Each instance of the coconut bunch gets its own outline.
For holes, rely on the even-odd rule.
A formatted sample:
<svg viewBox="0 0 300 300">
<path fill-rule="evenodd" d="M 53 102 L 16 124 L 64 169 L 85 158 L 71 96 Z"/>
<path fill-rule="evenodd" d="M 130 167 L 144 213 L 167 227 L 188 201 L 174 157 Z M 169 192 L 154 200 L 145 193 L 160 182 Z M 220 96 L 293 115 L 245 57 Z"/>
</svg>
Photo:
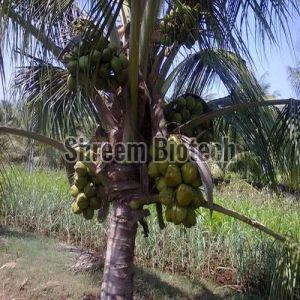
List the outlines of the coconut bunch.
<svg viewBox="0 0 300 300">
<path fill-rule="evenodd" d="M 74 214 L 83 214 L 83 217 L 87 220 L 91 220 L 94 215 L 94 211 L 101 208 L 101 203 L 105 196 L 105 191 L 100 176 L 96 174 L 89 166 L 86 162 L 78 161 L 74 166 L 75 173 L 74 176 L 74 185 L 70 187 L 70 192 L 74 200 L 72 204 L 71 209 Z"/>
<path fill-rule="evenodd" d="M 200 13 L 200 6 L 199 4 L 192 7 L 178 2 L 177 7 L 169 12 L 160 23 L 160 27 L 162 35 L 162 44 L 169 47 L 175 43 L 177 43 L 180 45 L 184 45 L 189 48 L 193 46 L 198 39 L 199 35 L 199 29 L 198 24 Z"/>
<path fill-rule="evenodd" d="M 187 228 L 195 226 L 197 221 L 195 210 L 200 207 L 201 202 L 203 202 L 204 198 L 200 188 L 202 184 L 201 178 L 196 164 L 189 159 L 187 149 L 176 136 L 171 136 L 168 140 L 170 152 L 170 157 L 156 157 L 155 148 L 152 148 L 152 160 L 148 165 L 148 175 L 153 180 L 155 187 L 159 193 L 159 201 L 165 208 L 165 217 L 166 221 L 171 222 L 177 225 L 182 224 Z"/>
<path fill-rule="evenodd" d="M 128 76 L 128 66 L 129 62 L 125 54 L 118 52 L 118 48 L 113 42 L 109 42 L 105 37 L 101 36 L 101 37 L 88 43 L 76 45 L 72 52 L 65 54 L 64 59 L 69 75 L 68 74 L 67 85 L 71 91 L 75 91 L 79 85 L 88 88 L 95 87 L 99 90 L 115 91 L 120 86 L 126 83 Z"/>
<path fill-rule="evenodd" d="M 189 121 L 199 117 L 203 114 L 209 111 L 208 110 L 206 103 L 200 98 L 191 94 L 187 94 L 177 98 L 176 100 L 171 102 L 165 108 L 165 116 L 168 126 L 169 131 L 173 130 L 177 127 L 188 122 Z M 181 133 L 191 138 L 197 138 L 197 142 L 209 142 L 213 140 L 212 131 L 212 126 L 211 122 L 207 122 L 193 129 L 184 129 Z"/>
</svg>

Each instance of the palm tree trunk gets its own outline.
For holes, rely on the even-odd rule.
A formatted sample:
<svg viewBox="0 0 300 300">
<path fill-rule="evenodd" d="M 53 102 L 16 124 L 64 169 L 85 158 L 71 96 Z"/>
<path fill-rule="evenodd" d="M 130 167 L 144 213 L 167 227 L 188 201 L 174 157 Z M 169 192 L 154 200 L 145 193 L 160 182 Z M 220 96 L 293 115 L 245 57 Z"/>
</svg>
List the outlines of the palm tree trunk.
<svg viewBox="0 0 300 300">
<path fill-rule="evenodd" d="M 137 223 L 132 221 L 132 215 L 131 210 L 128 206 L 120 204 L 114 210 L 110 221 L 110 225 L 108 239 L 106 255 L 101 292 L 101 299 L 133 299 L 133 276 L 134 272 L 133 267 L 135 240 L 137 229 Z"/>
<path fill-rule="evenodd" d="M 144 210 L 132 210 L 128 204 L 131 200 L 140 198 L 145 192 L 141 183 L 140 165 L 127 165 L 117 164 L 112 166 L 112 169 L 108 172 L 110 199 L 115 205 L 110 221 L 106 254 L 101 291 L 101 299 L 107 300 L 110 299 L 133 299 L 133 294 L 134 256 L 135 240 L 137 229 L 137 221 L 144 216 Z"/>
</svg>

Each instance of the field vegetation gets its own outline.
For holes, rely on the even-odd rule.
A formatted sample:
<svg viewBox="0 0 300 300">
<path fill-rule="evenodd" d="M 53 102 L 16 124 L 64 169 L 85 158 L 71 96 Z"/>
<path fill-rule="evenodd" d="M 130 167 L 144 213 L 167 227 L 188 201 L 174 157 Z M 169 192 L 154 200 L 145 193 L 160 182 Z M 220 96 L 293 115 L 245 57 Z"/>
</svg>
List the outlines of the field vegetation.
<svg viewBox="0 0 300 300">
<path fill-rule="evenodd" d="M 136 266 L 158 272 L 162 272 L 175 276 L 182 276 L 192 281 L 203 279 L 219 285 L 221 289 L 229 287 L 235 291 L 248 294 L 253 293 L 257 296 L 280 295 L 280 289 L 277 285 L 275 276 L 279 262 L 285 254 L 282 245 L 266 235 L 248 226 L 215 212 L 211 216 L 209 211 L 200 209 L 198 211 L 197 225 L 189 230 L 170 224 L 162 231 L 158 228 L 155 212 L 149 217 L 150 236 L 146 238 L 143 234 L 142 227 L 139 228 L 136 244 Z M 103 255 L 106 244 L 107 223 L 98 223 L 96 219 L 88 222 L 71 213 L 70 208 L 71 199 L 68 191 L 69 187 L 65 172 L 46 169 L 37 169 L 30 174 L 22 167 L 8 170 L 8 175 L 14 178 L 5 196 L 1 201 L 1 225 L 18 228 L 40 234 L 87 249 L 92 249 Z M 294 195 L 276 195 L 270 192 L 256 189 L 235 175 L 230 184 L 219 185 L 216 190 L 215 201 L 226 207 L 231 208 L 261 222 L 276 232 L 289 236 L 294 240 L 300 241 L 300 233 L 299 202 Z M 269 289 L 273 283 L 273 289 Z"/>
</svg>

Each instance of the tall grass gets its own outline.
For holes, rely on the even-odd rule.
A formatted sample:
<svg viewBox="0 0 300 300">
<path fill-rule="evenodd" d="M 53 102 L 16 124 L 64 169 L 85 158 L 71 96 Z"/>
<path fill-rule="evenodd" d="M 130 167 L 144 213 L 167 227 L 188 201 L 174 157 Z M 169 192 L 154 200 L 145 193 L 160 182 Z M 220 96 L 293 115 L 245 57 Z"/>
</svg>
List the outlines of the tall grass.
<svg viewBox="0 0 300 300">
<path fill-rule="evenodd" d="M 181 273 L 192 278 L 198 277 L 211 278 L 225 285 L 230 285 L 242 290 L 255 290 L 263 294 L 268 292 L 274 276 L 275 269 L 283 255 L 283 247 L 276 242 L 262 233 L 219 213 L 214 213 L 210 218 L 210 212 L 200 209 L 197 226 L 187 230 L 169 223 L 164 231 L 160 231 L 154 212 L 148 219 L 150 234 L 148 238 L 143 238 L 142 229 L 139 230 L 136 243 L 136 260 L 137 264 L 173 273 Z M 87 222 L 80 216 L 73 215 L 70 211 L 71 200 L 68 191 L 68 183 L 63 171 L 38 170 L 30 175 L 20 167 L 17 176 L 12 176 L 11 190 L 5 195 L 1 205 L 1 223 L 20 227 L 52 236 L 90 248 L 102 249 L 105 245 L 107 224 L 98 224 L 96 219 Z M 224 186 L 216 191 L 216 201 L 224 206 L 234 209 L 263 223 L 272 229 L 286 235 L 290 235 L 295 240 L 300 241 L 300 220 L 299 216 L 300 206 L 298 202 L 255 190 L 243 181 L 237 181 L 229 186 Z"/>
</svg>

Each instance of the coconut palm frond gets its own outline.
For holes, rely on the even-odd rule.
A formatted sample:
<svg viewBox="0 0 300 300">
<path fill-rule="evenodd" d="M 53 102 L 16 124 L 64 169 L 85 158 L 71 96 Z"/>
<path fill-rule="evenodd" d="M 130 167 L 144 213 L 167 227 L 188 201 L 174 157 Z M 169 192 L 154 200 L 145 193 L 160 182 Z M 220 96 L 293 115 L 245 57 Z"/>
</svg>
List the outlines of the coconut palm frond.
<svg viewBox="0 0 300 300">
<path fill-rule="evenodd" d="M 16 179 L 14 183 L 18 184 L 19 173 L 18 170 L 12 162 L 11 159 L 11 153 L 12 149 L 15 150 L 15 149 L 14 145 L 12 141 L 9 137 L 5 137 L 5 139 L 2 138 L 4 137 L 0 137 L 0 211 L 2 206 L 1 199 L 2 197 L 2 199 L 8 196 L 8 193 L 11 197 L 15 197 L 15 195 L 11 192 L 13 191 L 12 186 L 11 180 L 12 178 Z"/>
<path fill-rule="evenodd" d="M 106 36 L 109 36 L 112 30 L 115 28 L 117 19 L 121 10 L 123 4 L 123 0 L 115 0 L 111 1 L 103 0 L 93 2 L 92 8 L 88 11 L 88 18 L 89 22 L 88 22 L 84 32 L 83 39 L 89 39 L 95 36 L 100 33 L 100 34 L 105 33 Z"/>
<path fill-rule="evenodd" d="M 257 38 L 260 43 L 264 45 L 267 40 L 274 42 L 278 42 L 278 33 L 281 29 L 288 40 L 290 36 L 288 21 L 293 12 L 299 13 L 299 3 L 295 0 L 290 1 L 264 0 L 252 0 L 248 1 L 234 0 L 220 0 L 216 1 L 205 1 L 200 3 L 203 13 L 199 26 L 202 33 L 199 39 L 199 47 L 213 47 L 217 46 L 229 50 L 233 51 L 237 54 L 242 54 L 249 58 L 250 56 L 247 45 L 244 41 L 245 32 L 247 37 L 252 34 Z"/>
<path fill-rule="evenodd" d="M 12 181 L 14 185 L 18 185 L 20 176 L 19 174 L 19 170 L 13 162 L 12 156 L 16 153 L 20 152 L 15 148 L 13 140 L 12 141 L 11 136 L 24 138 L 36 141 L 43 144 L 51 147 L 59 151 L 60 153 L 65 154 L 67 150 L 64 144 L 58 141 L 45 136 L 24 130 L 15 128 L 0 126 L 0 211 L 1 209 L 1 197 L 8 197 L 12 198 L 16 196 L 14 192 L 16 188 L 12 186 Z"/>
<path fill-rule="evenodd" d="M 274 42 L 277 42 L 279 37 L 278 30 L 282 30 L 286 37 L 289 37 L 289 27 L 288 22 L 292 15 L 299 13 L 299 2 L 296 0 L 286 0 L 282 1 L 272 0 L 252 0 L 248 1 L 240 1 L 240 7 L 239 16 L 241 17 L 240 22 L 240 26 L 244 26 L 248 33 L 250 34 L 249 30 L 252 28 L 253 30 L 253 24 L 250 22 L 251 14 L 254 16 L 254 34 L 261 38 L 261 42 L 264 43 L 267 38 Z M 232 5 L 236 5 L 234 0 L 231 0 Z"/>
<path fill-rule="evenodd" d="M 65 69 L 37 61 L 30 66 L 20 68 L 16 76 L 16 87 L 20 89 L 20 100 L 27 105 L 30 122 L 30 130 L 52 136 L 60 139 L 68 135 L 75 135 L 80 131 L 87 133 L 94 129 L 95 124 L 100 123 L 98 112 L 91 100 L 84 92 L 80 90 L 76 93 L 70 92 L 67 86 L 67 79 L 68 75 Z"/>
<path fill-rule="evenodd" d="M 0 76 L 2 83 L 3 90 L 3 94 L 4 94 L 5 80 L 5 72 L 4 67 L 3 52 L 1 48 L 1 37 L 0 39 Z"/>
<path fill-rule="evenodd" d="M 0 135 L 13 135 L 35 140 L 36 141 L 45 144 L 54 148 L 64 153 L 66 149 L 63 143 L 60 142 L 51 138 L 28 131 L 20 129 L 7 127 L 1 126 L 0 129 Z"/>
<path fill-rule="evenodd" d="M 207 103 L 212 111 L 203 116 L 193 120 L 186 124 L 181 126 L 178 130 L 183 130 L 187 128 L 195 128 L 203 123 L 213 119 L 215 120 L 222 119 L 224 123 L 215 122 L 217 131 L 229 133 L 229 128 L 233 128 L 238 136 L 243 139 L 244 150 L 250 151 L 258 160 L 265 178 L 260 179 L 266 183 L 276 184 L 277 180 L 276 171 L 280 170 L 296 187 L 299 185 L 300 177 L 299 149 L 300 115 L 299 110 L 300 100 L 288 99 L 238 104 L 230 96 Z"/>
<path fill-rule="evenodd" d="M 289 186 L 292 181 L 296 188 L 299 184 L 300 172 L 299 148 L 300 138 L 299 133 L 300 129 L 299 106 L 300 102 L 296 100 L 291 99 L 286 102 L 284 107 L 276 106 L 276 101 L 273 101 L 274 106 L 266 108 L 262 108 L 231 114 L 224 117 L 225 121 L 237 130 L 237 132 L 243 140 L 246 147 L 251 153 L 257 157 L 263 174 L 268 175 L 260 179 L 264 182 L 271 180 L 274 184 L 279 170 L 289 180 Z"/>
<path fill-rule="evenodd" d="M 259 101 L 263 100 L 260 86 L 252 73 L 248 68 L 245 61 L 239 56 L 232 52 L 221 49 L 208 49 L 196 53 L 190 56 L 175 69 L 168 77 L 172 76 L 171 80 L 167 77 L 166 82 L 168 84 L 163 86 L 162 90 L 167 91 L 170 86 L 170 83 L 175 82 L 174 97 L 187 92 L 190 93 L 200 95 L 214 83 L 218 78 L 227 89 L 229 93 L 233 95 L 238 102 L 240 99 L 250 101 Z"/>
<path fill-rule="evenodd" d="M 48 50 L 57 58 L 62 48 L 71 37 L 70 32 L 71 24 L 78 16 L 80 12 L 79 8 L 73 4 L 73 0 L 56 1 L 58 0 L 50 1 L 24 0 L 16 2 L 8 0 L 4 0 L 0 6 L 1 40 L 1 44 L 5 45 L 12 50 L 20 50 L 22 54 L 30 50 L 32 55 L 46 56 Z M 17 55 L 12 55 L 11 58 L 16 59 Z"/>
<path fill-rule="evenodd" d="M 75 0 L 61 0 L 63 1 L 54 0 L 50 1 L 46 0 L 23 0 L 17 1 L 7 0 L 3 0 L 3 5 L 9 7 L 13 9 L 20 15 L 26 19 L 30 19 L 36 24 L 44 22 L 48 23 L 48 25 L 61 20 L 64 14 L 73 4 Z"/>
<path fill-rule="evenodd" d="M 290 103 L 283 108 L 278 113 L 277 119 L 275 121 L 272 129 L 270 132 L 270 146 L 272 146 L 272 151 L 276 159 L 278 169 L 286 176 L 287 184 L 293 188 L 298 189 L 300 186 L 300 100 L 291 100 Z"/>
<path fill-rule="evenodd" d="M 300 67 L 294 67 L 296 68 L 289 67 L 288 70 L 289 79 L 296 94 L 299 95 L 300 95 Z"/>
<path fill-rule="evenodd" d="M 265 174 L 258 179 L 267 184 L 271 184 L 275 185 L 277 183 L 276 178 L 276 172 L 272 155 L 270 152 L 268 143 L 269 137 L 269 127 L 267 124 L 265 116 L 267 115 L 267 108 L 262 108 L 260 109 L 256 109 L 255 112 L 251 111 L 247 112 L 235 113 L 228 116 L 224 117 L 226 123 L 233 127 L 236 131 L 238 136 L 242 139 L 246 149 L 252 153 L 256 157 L 261 170 L 260 175 Z"/>
<path fill-rule="evenodd" d="M 299 299 L 300 295 L 300 249 L 299 244 L 294 243 L 290 241 L 286 241 L 281 250 L 280 257 L 276 262 L 276 266 L 271 283 L 269 299 Z"/>
</svg>

